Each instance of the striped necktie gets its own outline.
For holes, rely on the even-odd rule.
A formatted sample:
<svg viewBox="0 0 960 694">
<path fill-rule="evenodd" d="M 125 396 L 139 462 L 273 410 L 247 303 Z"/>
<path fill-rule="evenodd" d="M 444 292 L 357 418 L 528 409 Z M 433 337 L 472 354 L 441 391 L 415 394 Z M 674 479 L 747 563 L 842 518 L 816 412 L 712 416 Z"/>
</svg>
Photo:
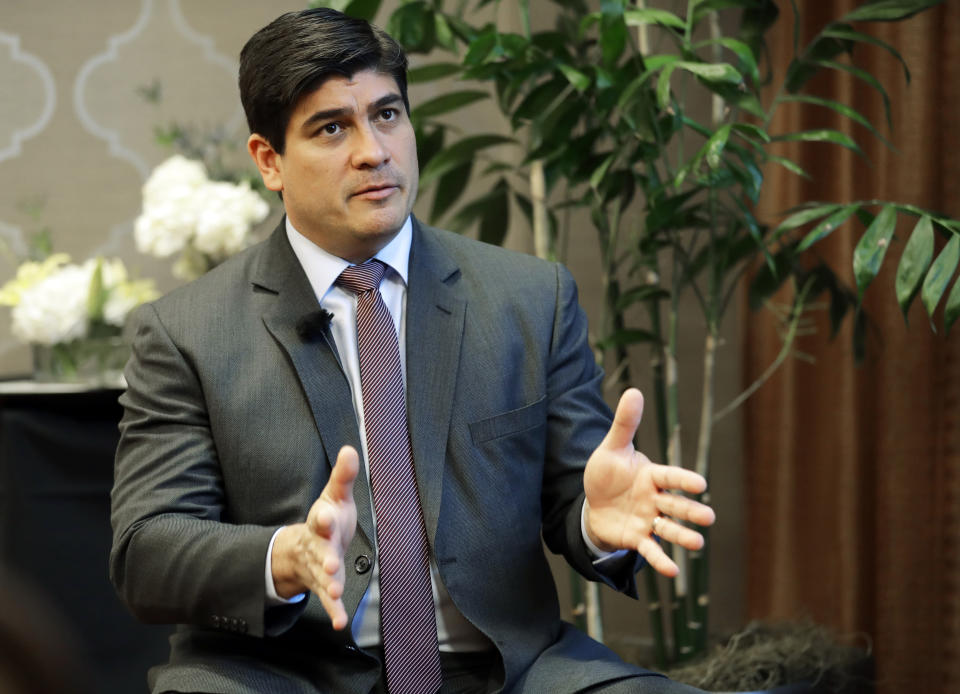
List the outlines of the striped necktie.
<svg viewBox="0 0 960 694">
<path fill-rule="evenodd" d="M 435 610 L 429 572 L 429 550 L 416 483 L 408 425 L 396 327 L 378 289 L 387 267 L 380 261 L 372 260 L 361 265 L 347 267 L 335 283 L 357 295 L 357 337 L 369 472 L 376 517 L 381 602 L 380 613 L 387 685 L 390 694 L 432 694 L 439 689 L 442 679 L 437 641 Z"/>
</svg>

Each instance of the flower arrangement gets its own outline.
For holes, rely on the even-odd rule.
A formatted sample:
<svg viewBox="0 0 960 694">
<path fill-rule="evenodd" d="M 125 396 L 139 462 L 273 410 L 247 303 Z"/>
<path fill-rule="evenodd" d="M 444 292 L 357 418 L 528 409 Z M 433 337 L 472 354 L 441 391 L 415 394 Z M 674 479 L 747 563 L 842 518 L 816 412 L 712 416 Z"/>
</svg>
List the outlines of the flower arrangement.
<svg viewBox="0 0 960 694">
<path fill-rule="evenodd" d="M 264 220 L 270 212 L 269 204 L 245 180 L 238 183 L 210 180 L 204 163 L 176 154 L 158 166 L 152 173 L 143 187 L 143 210 L 135 222 L 134 233 L 137 249 L 161 259 L 180 253 L 173 267 L 174 275 L 184 280 L 194 279 L 228 257 L 250 245 L 254 226 Z"/>
<path fill-rule="evenodd" d="M 19 266 L 15 277 L 0 288 L 0 305 L 12 306 L 12 331 L 15 337 L 34 346 L 36 370 L 42 360 L 45 380 L 73 380 L 90 376 L 100 380 L 104 371 L 113 370 L 118 376 L 126 355 L 121 334 L 127 315 L 137 306 L 160 296 L 152 280 L 132 280 L 121 260 L 96 258 L 81 264 L 71 263 L 68 254 L 56 253 L 41 261 L 26 261 Z"/>
</svg>

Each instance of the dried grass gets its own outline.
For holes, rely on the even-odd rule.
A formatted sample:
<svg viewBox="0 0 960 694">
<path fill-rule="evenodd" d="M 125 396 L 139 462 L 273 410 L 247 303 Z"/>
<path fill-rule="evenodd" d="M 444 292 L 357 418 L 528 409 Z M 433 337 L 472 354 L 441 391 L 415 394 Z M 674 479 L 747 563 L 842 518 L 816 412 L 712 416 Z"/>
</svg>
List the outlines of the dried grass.
<svg viewBox="0 0 960 694">
<path fill-rule="evenodd" d="M 818 691 L 852 694 L 873 691 L 868 645 L 864 636 L 859 647 L 842 641 L 825 627 L 808 622 L 753 622 L 698 662 L 671 670 L 666 673 L 671 678 L 708 691 L 757 691 L 788 684 L 808 683 Z"/>
</svg>

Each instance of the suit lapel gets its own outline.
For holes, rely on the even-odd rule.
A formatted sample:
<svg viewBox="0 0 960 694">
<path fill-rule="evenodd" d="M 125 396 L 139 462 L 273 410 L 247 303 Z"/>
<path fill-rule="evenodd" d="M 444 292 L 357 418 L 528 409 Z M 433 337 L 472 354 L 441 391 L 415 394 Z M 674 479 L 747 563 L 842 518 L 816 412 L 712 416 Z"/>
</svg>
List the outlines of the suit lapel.
<svg viewBox="0 0 960 694">
<path fill-rule="evenodd" d="M 411 253 L 407 295 L 406 352 L 408 414 L 418 486 L 428 536 L 432 545 L 435 539 L 440 506 L 446 448 L 461 348 L 466 301 L 460 279 L 459 267 L 439 243 L 433 230 L 425 229 L 414 219 L 414 235 Z"/>
<path fill-rule="evenodd" d="M 307 278 L 289 243 L 282 221 L 269 240 L 253 279 L 254 291 L 266 292 L 276 295 L 262 316 L 266 328 L 282 346 L 291 360 L 309 404 L 329 465 L 333 464 L 341 446 L 350 445 L 361 452 L 359 435 L 349 383 L 340 365 L 329 331 L 304 329 L 304 318 L 319 310 L 319 305 Z M 359 474 L 354 486 L 354 496 L 357 509 L 359 530 L 371 546 L 374 535 L 367 475 Z"/>
</svg>

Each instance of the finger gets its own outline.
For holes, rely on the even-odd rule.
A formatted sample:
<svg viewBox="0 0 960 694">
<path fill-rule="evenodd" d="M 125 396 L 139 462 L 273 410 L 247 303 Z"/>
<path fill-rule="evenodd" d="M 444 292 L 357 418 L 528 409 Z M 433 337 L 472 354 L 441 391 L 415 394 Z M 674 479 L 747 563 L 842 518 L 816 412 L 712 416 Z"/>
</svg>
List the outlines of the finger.
<svg viewBox="0 0 960 694">
<path fill-rule="evenodd" d="M 334 466 L 324 491 L 331 500 L 338 501 L 353 501 L 353 484 L 359 470 L 359 457 L 355 449 L 350 446 L 343 446 L 339 452 Z"/>
<path fill-rule="evenodd" d="M 309 518 L 310 528 L 313 532 L 327 540 L 331 540 L 336 529 L 336 518 L 332 509 L 322 502 L 316 505 L 314 512 L 311 513 Z"/>
<path fill-rule="evenodd" d="M 679 490 L 690 493 L 697 494 L 704 492 L 707 487 L 706 479 L 696 472 L 679 467 L 669 465 L 653 464 L 654 466 L 651 470 L 651 479 L 660 489 L 668 489 Z"/>
<path fill-rule="evenodd" d="M 631 446 L 638 427 L 642 418 L 644 406 L 644 400 L 640 391 L 635 388 L 629 388 L 622 395 L 617 406 L 613 422 L 602 444 L 605 448 L 620 449 Z"/>
<path fill-rule="evenodd" d="M 331 619 L 332 625 L 335 630 L 341 630 L 347 626 L 347 616 L 345 608 L 342 601 L 339 597 L 334 598 L 325 590 L 315 591 L 326 613 Z"/>
<path fill-rule="evenodd" d="M 679 572 L 679 567 L 673 562 L 656 541 L 649 537 L 645 537 L 638 543 L 637 550 L 657 572 L 669 577 L 676 576 Z"/>
<path fill-rule="evenodd" d="M 701 549 L 704 543 L 703 536 L 699 533 L 683 526 L 673 520 L 662 517 L 656 524 L 655 534 L 670 543 L 679 545 L 693 551 Z"/>
<path fill-rule="evenodd" d="M 660 513 L 682 520 L 692 522 L 698 525 L 705 526 L 712 525 L 716 519 L 714 510 L 709 506 L 688 498 L 674 494 L 661 492 L 656 495 L 655 504 Z"/>
</svg>

